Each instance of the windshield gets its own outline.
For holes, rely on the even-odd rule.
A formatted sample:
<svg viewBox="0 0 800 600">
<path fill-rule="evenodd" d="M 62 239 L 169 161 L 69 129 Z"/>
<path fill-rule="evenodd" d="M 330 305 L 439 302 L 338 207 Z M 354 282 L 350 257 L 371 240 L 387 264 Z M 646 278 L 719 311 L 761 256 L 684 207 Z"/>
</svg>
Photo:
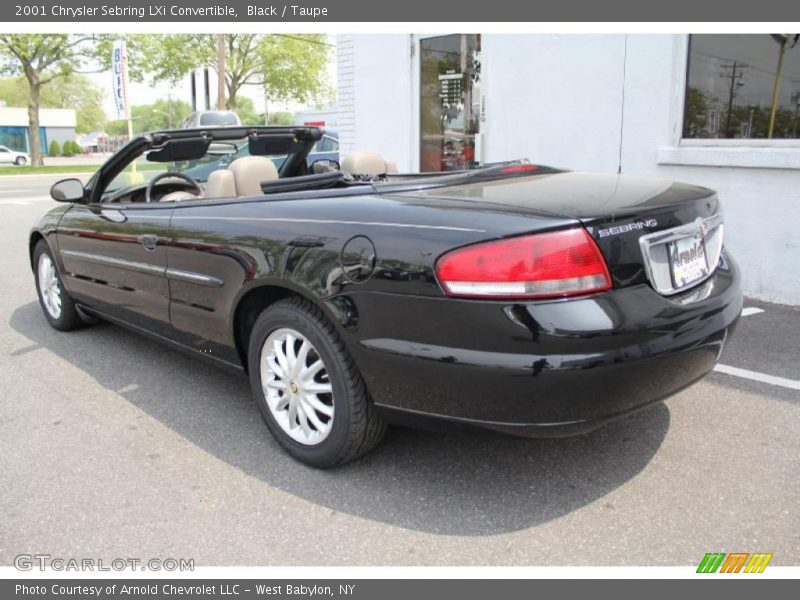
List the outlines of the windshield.
<svg viewBox="0 0 800 600">
<path fill-rule="evenodd" d="M 104 190 L 103 195 L 113 193 L 134 185 L 145 184 L 160 174 L 168 172 L 177 172 L 187 175 L 202 184 L 206 182 L 210 173 L 219 169 L 225 169 L 237 158 L 250 155 L 247 137 L 235 140 L 215 141 L 211 143 L 203 156 L 196 159 L 165 162 L 148 160 L 149 151 L 144 152 L 115 177 L 111 180 Z M 288 155 L 284 153 L 266 155 L 275 165 L 279 172 Z"/>
<path fill-rule="evenodd" d="M 206 113 L 202 113 L 200 117 L 200 126 L 234 126 L 239 124 L 239 120 L 235 113 L 229 112 L 210 112 Z"/>
</svg>

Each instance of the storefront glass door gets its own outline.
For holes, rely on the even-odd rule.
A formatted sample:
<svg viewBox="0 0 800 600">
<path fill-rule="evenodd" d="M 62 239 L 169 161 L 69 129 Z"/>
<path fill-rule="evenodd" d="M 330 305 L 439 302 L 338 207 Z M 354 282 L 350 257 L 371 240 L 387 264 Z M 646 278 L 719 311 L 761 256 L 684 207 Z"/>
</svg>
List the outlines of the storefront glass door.
<svg viewBox="0 0 800 600">
<path fill-rule="evenodd" d="M 443 171 L 474 168 L 478 164 L 479 156 L 475 154 L 480 132 L 482 95 L 481 86 L 480 34 L 459 34 L 420 39 L 420 171 Z"/>
</svg>

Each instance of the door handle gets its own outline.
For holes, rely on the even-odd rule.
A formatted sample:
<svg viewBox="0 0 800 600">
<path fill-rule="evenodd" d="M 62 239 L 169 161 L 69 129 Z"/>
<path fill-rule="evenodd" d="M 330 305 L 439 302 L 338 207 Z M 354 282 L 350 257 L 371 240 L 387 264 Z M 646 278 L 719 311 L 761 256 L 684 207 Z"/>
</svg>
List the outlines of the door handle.
<svg viewBox="0 0 800 600">
<path fill-rule="evenodd" d="M 139 241 L 146 251 L 151 252 L 156 250 L 158 243 L 158 236 L 154 234 L 144 234 L 139 236 Z"/>
</svg>

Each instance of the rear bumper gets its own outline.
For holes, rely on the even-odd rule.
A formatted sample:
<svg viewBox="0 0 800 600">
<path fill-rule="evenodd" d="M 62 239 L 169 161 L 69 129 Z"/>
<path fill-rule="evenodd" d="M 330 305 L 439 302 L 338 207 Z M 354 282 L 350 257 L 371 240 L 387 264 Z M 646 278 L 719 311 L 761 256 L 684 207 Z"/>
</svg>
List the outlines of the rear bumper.
<svg viewBox="0 0 800 600">
<path fill-rule="evenodd" d="M 678 296 L 665 298 L 643 284 L 585 298 L 515 304 L 365 293 L 351 295 L 357 316 L 356 334 L 349 333 L 347 341 L 375 402 L 390 418 L 401 416 L 405 419 L 445 419 L 531 437 L 567 435 L 584 432 L 678 392 L 711 371 L 743 308 L 737 267 L 725 254 L 714 276 L 700 286 Z"/>
</svg>

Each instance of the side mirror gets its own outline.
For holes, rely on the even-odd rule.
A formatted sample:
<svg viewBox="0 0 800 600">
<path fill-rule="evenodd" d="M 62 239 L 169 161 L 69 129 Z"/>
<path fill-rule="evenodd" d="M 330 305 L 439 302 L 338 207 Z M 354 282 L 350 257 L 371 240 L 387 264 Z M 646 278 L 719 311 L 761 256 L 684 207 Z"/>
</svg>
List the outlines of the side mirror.
<svg viewBox="0 0 800 600">
<path fill-rule="evenodd" d="M 337 161 L 325 159 L 321 159 L 313 162 L 310 170 L 312 174 L 318 174 L 331 172 L 340 171 L 340 165 Z"/>
<path fill-rule="evenodd" d="M 79 179 L 73 178 L 57 181 L 51 188 L 50 194 L 53 199 L 60 202 L 83 202 L 85 199 L 85 192 L 83 184 Z"/>
</svg>

